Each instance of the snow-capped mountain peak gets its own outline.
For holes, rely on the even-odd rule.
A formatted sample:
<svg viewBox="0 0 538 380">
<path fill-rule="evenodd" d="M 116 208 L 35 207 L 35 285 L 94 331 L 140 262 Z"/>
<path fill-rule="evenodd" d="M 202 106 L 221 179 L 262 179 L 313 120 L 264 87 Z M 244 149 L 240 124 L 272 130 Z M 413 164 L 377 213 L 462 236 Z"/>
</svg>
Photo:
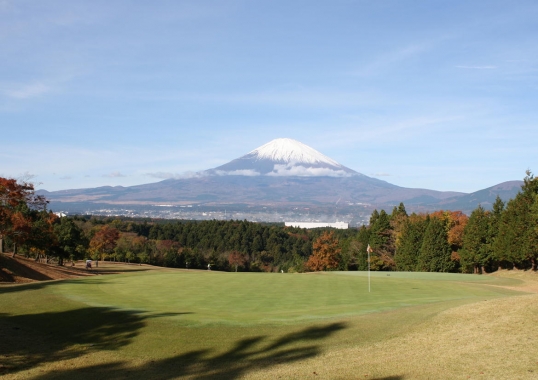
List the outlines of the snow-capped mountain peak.
<svg viewBox="0 0 538 380">
<path fill-rule="evenodd" d="M 260 160 L 265 159 L 280 162 L 301 164 L 299 163 L 310 164 L 316 164 L 323 163 L 334 166 L 341 167 L 339 163 L 326 156 L 314 149 L 298 141 L 288 138 L 277 138 L 248 153 L 247 156 L 253 156 Z"/>
<path fill-rule="evenodd" d="M 253 150 L 247 154 L 226 164 L 220 166 L 210 171 L 209 174 L 226 175 L 232 175 L 255 176 L 261 175 L 272 176 L 294 176 L 305 177 L 320 176 L 343 177 L 360 174 L 342 165 L 312 148 L 298 141 L 288 138 L 278 138 L 267 143 Z"/>
</svg>

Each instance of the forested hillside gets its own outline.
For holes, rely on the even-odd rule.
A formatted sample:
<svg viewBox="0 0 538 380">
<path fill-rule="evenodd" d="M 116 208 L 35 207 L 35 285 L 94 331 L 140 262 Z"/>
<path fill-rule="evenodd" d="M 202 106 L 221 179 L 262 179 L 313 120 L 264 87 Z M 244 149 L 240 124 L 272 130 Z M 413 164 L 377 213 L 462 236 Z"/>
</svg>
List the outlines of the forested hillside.
<svg viewBox="0 0 538 380">
<path fill-rule="evenodd" d="M 364 270 L 368 268 L 366 247 L 372 247 L 370 270 L 382 270 L 481 273 L 491 272 L 501 268 L 536 269 L 538 254 L 538 180 L 528 171 L 519 195 L 505 204 L 498 197 L 491 212 L 479 206 L 468 216 L 459 211 L 439 211 L 428 214 L 408 214 L 403 202 L 389 214 L 382 210 L 373 212 L 368 226 L 348 230 L 318 229 L 310 230 L 236 220 L 226 221 L 181 221 L 117 218 L 100 218 L 88 216 L 58 217 L 46 209 L 46 199 L 35 196 L 32 185 L 3 178 L 0 182 L 0 250 L 6 248 L 37 260 L 54 261 L 61 265 L 67 260 L 84 259 L 122 261 L 172 267 L 221 270 L 302 272 L 312 270 Z"/>
</svg>

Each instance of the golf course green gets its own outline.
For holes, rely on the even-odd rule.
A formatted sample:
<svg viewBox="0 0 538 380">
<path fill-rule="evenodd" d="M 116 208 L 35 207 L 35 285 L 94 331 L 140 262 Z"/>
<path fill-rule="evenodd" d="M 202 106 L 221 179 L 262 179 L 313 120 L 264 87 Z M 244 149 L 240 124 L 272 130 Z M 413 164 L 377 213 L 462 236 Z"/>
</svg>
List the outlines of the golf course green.
<svg viewBox="0 0 538 380">
<path fill-rule="evenodd" d="M 101 264 L 101 270 L 106 271 L 107 265 L 122 273 L 66 280 L 0 287 L 0 376 L 7 378 L 53 379 L 58 378 L 196 378 L 270 378 L 277 375 L 283 378 L 301 378 L 306 374 L 328 378 L 347 378 L 362 364 L 345 357 L 344 351 L 370 347 L 426 331 L 428 324 L 448 310 L 525 298 L 527 293 L 517 290 L 525 281 L 507 277 L 427 273 L 371 272 L 369 292 L 367 272 L 330 272 L 303 274 L 273 273 L 230 273 L 211 271 L 180 270 L 116 264 Z M 336 355 L 343 352 L 337 373 L 320 365 L 311 371 L 309 366 L 325 355 Z M 409 368 L 393 376 L 414 378 L 413 369 Z M 377 368 L 380 376 L 392 367 L 388 362 L 386 368 Z M 370 379 L 377 373 L 368 368 Z"/>
<path fill-rule="evenodd" d="M 307 320 L 314 320 L 363 314 L 442 301 L 497 297 L 512 293 L 504 289 L 476 285 L 492 283 L 509 284 L 514 280 L 498 279 L 467 275 L 416 273 L 388 274 L 376 272 L 372 276 L 370 293 L 365 272 L 329 272 L 309 274 L 251 273 L 233 273 L 209 271 L 161 271 L 130 272 L 126 274 L 60 282 L 49 289 L 52 294 L 90 306 L 116 308 L 141 312 L 179 314 L 176 318 L 170 317 L 178 323 L 186 325 L 221 324 L 235 324 L 242 325 L 296 323 Z"/>
</svg>

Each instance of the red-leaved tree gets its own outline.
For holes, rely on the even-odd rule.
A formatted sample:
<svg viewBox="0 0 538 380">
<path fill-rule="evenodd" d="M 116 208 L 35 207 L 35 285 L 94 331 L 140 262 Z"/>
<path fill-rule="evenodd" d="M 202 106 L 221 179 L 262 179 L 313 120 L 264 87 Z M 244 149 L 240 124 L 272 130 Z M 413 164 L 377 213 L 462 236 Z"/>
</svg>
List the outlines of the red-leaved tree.
<svg viewBox="0 0 538 380">
<path fill-rule="evenodd" d="M 341 250 L 339 247 L 339 240 L 334 236 L 334 232 L 325 232 L 313 242 L 313 253 L 309 258 L 306 264 L 307 268 L 312 271 L 320 271 L 336 269 L 339 263 L 339 258 Z"/>
<path fill-rule="evenodd" d="M 245 265 L 247 261 L 245 255 L 242 253 L 238 251 L 232 251 L 228 256 L 228 260 L 229 264 L 233 267 L 235 267 L 235 272 L 237 272 L 239 266 L 241 266 Z"/>
<path fill-rule="evenodd" d="M 44 209 L 47 203 L 44 197 L 35 194 L 33 184 L 22 181 L 20 182 L 14 179 L 0 177 L 0 253 L 3 252 L 3 239 L 9 237 L 14 243 L 23 244 L 30 236 L 30 232 L 32 228 L 32 211 L 36 211 Z"/>
</svg>

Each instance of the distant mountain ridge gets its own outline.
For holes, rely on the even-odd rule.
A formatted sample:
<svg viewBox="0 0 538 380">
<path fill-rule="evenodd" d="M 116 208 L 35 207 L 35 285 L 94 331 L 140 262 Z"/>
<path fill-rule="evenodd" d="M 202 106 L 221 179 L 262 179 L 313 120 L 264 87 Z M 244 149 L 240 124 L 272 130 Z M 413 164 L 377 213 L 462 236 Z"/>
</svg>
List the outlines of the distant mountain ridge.
<svg viewBox="0 0 538 380">
<path fill-rule="evenodd" d="M 509 181 L 470 194 L 401 187 L 364 175 L 342 165 L 312 148 L 293 139 L 276 139 L 242 156 L 218 167 L 201 172 L 192 178 L 170 179 L 155 183 L 126 187 L 104 187 L 47 192 L 43 190 L 39 192 L 47 197 L 53 204 L 83 202 L 91 209 L 91 204 L 130 205 L 187 205 L 220 206 L 228 204 L 240 204 L 251 206 L 305 207 L 341 204 L 362 205 L 369 208 L 388 209 L 402 202 L 411 211 L 432 211 L 442 209 L 460 210 L 469 213 L 480 204 L 489 209 L 498 194 L 505 201 L 515 196 L 521 187 L 522 181 Z"/>
</svg>

